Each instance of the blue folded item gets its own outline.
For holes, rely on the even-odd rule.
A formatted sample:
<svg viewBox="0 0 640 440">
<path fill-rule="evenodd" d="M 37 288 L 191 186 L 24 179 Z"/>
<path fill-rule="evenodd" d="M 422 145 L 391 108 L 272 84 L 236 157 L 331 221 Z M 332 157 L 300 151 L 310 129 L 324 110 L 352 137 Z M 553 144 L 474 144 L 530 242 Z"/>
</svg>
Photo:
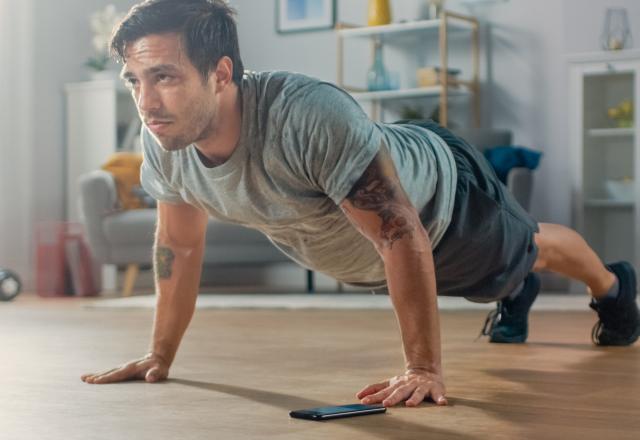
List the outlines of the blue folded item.
<svg viewBox="0 0 640 440">
<path fill-rule="evenodd" d="M 484 150 L 484 155 L 493 167 L 500 181 L 507 184 L 507 176 L 512 168 L 523 167 L 533 170 L 537 168 L 541 159 L 542 153 L 520 146 L 498 146 Z"/>
</svg>

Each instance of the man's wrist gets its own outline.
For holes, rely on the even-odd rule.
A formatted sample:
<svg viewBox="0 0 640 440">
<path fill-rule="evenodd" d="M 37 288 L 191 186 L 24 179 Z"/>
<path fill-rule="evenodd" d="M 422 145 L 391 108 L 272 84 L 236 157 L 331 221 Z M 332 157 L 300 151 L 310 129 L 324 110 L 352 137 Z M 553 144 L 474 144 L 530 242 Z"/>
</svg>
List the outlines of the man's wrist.
<svg viewBox="0 0 640 440">
<path fill-rule="evenodd" d="M 172 359 L 166 354 L 160 352 L 156 350 L 151 350 L 147 353 L 146 358 L 151 359 L 155 358 L 159 360 L 164 363 L 168 368 L 171 364 Z"/>
<path fill-rule="evenodd" d="M 415 374 L 426 373 L 442 375 L 442 369 L 441 365 L 437 364 L 421 364 L 419 365 L 407 365 L 406 370 L 407 374 L 413 373 Z"/>
</svg>

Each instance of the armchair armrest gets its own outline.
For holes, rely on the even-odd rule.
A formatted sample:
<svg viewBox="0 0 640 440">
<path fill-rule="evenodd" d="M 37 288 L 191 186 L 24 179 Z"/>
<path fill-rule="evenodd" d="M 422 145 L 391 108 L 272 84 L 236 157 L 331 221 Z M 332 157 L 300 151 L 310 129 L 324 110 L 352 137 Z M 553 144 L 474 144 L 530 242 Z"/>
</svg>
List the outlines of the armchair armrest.
<svg viewBox="0 0 640 440">
<path fill-rule="evenodd" d="M 104 231 L 103 225 L 104 217 L 119 210 L 119 205 L 115 181 L 111 174 L 102 170 L 96 170 L 83 175 L 78 179 L 80 190 L 79 205 L 80 219 L 84 226 L 91 251 L 96 259 L 102 262 L 110 262 L 110 247 Z"/>
<path fill-rule="evenodd" d="M 521 206 L 527 211 L 529 211 L 533 182 L 533 173 L 530 169 L 522 167 L 512 168 L 507 176 L 507 187 Z"/>
</svg>

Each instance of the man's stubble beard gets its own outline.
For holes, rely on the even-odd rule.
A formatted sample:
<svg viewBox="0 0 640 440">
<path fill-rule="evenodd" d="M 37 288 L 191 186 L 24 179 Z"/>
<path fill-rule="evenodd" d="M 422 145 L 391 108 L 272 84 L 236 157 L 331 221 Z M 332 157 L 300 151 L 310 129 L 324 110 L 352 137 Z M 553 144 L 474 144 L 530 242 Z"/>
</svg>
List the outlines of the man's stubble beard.
<svg viewBox="0 0 640 440">
<path fill-rule="evenodd" d="M 170 152 L 182 150 L 199 141 L 206 139 L 216 132 L 215 121 L 216 112 L 214 107 L 211 111 L 207 112 L 205 106 L 201 106 L 199 110 L 189 121 L 190 122 L 183 132 L 172 137 L 159 138 L 157 139 L 163 149 Z"/>
</svg>

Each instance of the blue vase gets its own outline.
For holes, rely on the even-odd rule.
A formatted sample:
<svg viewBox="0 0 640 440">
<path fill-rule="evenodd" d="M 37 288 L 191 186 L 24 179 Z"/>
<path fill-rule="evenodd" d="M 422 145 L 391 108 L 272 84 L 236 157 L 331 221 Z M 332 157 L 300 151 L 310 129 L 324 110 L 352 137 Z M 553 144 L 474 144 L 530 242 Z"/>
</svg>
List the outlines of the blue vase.
<svg viewBox="0 0 640 440">
<path fill-rule="evenodd" d="M 389 75 L 384 65 L 383 60 L 382 44 L 380 40 L 375 40 L 375 51 L 373 63 L 367 74 L 367 89 L 370 91 L 380 91 L 389 89 Z"/>
</svg>

